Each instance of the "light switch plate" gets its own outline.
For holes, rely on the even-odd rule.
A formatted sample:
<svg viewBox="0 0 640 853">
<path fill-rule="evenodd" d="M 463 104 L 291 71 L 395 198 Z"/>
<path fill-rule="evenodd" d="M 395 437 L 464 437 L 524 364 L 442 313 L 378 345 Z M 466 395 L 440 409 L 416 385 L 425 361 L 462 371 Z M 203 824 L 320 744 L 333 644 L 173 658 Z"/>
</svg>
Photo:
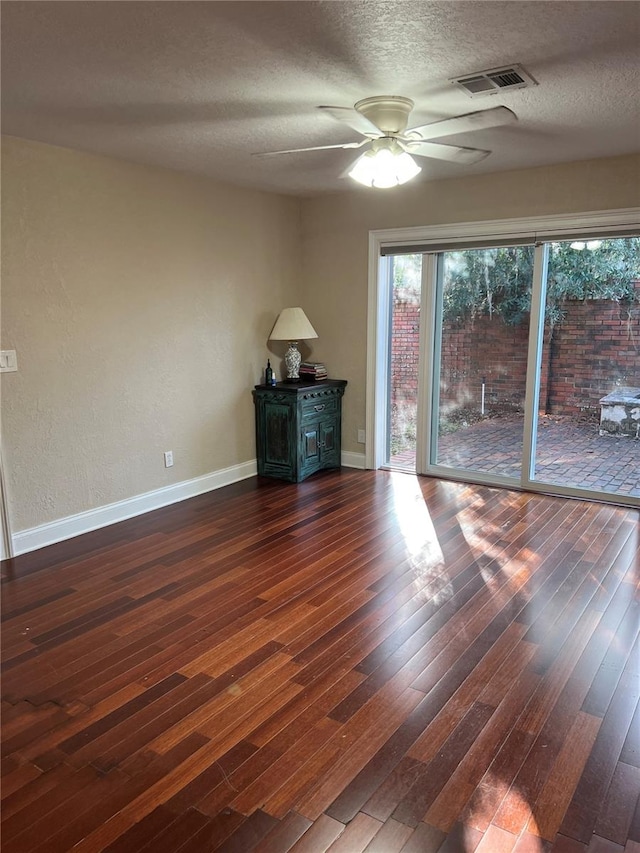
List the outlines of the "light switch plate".
<svg viewBox="0 0 640 853">
<path fill-rule="evenodd" d="M 0 372 L 16 372 L 18 368 L 17 365 L 17 356 L 15 350 L 2 350 L 0 353 Z"/>
</svg>

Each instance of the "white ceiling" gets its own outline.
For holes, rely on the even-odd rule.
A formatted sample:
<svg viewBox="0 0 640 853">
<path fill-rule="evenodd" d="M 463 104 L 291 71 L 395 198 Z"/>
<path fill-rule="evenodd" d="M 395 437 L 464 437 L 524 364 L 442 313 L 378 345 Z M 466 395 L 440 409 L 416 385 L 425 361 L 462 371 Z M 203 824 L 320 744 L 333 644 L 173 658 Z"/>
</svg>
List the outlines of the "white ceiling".
<svg viewBox="0 0 640 853">
<path fill-rule="evenodd" d="M 5 0 L 2 4 L 2 128 L 4 133 L 214 177 L 235 184 L 306 196 L 356 187 L 340 174 L 359 152 L 337 150 L 256 159 L 253 152 L 355 141 L 359 136 L 316 108 L 323 104 L 350 106 L 361 98 L 381 94 L 410 96 L 416 105 L 409 124 L 414 125 L 504 104 L 520 118 L 515 125 L 451 137 L 442 141 L 493 150 L 490 157 L 471 167 L 421 158 L 422 181 L 624 154 L 640 150 L 640 112 L 639 85 L 640 3 L 612 0 L 541 2 L 372 0 L 269 2 L 157 2 L 114 2 Z M 473 100 L 449 83 L 448 78 L 519 62 L 539 84 L 533 88 Z"/>
</svg>

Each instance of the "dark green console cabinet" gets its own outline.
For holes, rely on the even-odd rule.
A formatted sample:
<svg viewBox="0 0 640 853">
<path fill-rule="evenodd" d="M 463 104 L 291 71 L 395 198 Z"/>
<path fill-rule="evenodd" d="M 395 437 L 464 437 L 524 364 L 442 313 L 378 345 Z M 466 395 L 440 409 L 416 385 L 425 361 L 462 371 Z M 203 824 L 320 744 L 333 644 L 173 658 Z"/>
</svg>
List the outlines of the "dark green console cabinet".
<svg viewBox="0 0 640 853">
<path fill-rule="evenodd" d="M 320 470 L 339 467 L 341 463 L 341 402 L 347 382 L 343 380 L 326 380 L 321 382 L 279 383 L 275 386 L 257 385 L 253 392 L 255 408 L 258 475 L 299 482 Z"/>
</svg>

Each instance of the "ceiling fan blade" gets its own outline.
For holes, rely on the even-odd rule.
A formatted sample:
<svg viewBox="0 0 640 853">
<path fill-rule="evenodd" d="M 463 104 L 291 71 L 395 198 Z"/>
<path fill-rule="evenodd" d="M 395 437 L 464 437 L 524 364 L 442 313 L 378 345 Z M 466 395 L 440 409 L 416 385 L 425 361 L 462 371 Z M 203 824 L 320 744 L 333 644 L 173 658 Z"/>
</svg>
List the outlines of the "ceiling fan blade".
<svg viewBox="0 0 640 853">
<path fill-rule="evenodd" d="M 380 137 L 383 133 L 377 126 L 363 115 L 354 109 L 350 108 L 331 106 L 319 106 L 318 109 L 322 110 L 340 122 L 347 125 L 357 132 L 368 137 Z"/>
<path fill-rule="evenodd" d="M 362 141 L 340 144 L 317 146 L 312 147 L 291 149 L 267 152 L 260 152 L 252 154 L 252 156 L 265 157 L 287 154 L 313 151 L 317 151 L 333 149 L 352 149 L 359 148 L 371 141 L 368 139 L 363 139 Z"/>
<path fill-rule="evenodd" d="M 480 161 L 489 155 L 491 151 L 421 141 L 404 142 L 403 146 L 409 154 L 464 164 L 473 164 Z"/>
<path fill-rule="evenodd" d="M 517 116 L 505 106 L 470 113 L 420 126 L 411 128 L 404 132 L 403 138 L 410 138 L 414 134 L 418 134 L 424 140 L 504 125 L 517 121 Z"/>
</svg>

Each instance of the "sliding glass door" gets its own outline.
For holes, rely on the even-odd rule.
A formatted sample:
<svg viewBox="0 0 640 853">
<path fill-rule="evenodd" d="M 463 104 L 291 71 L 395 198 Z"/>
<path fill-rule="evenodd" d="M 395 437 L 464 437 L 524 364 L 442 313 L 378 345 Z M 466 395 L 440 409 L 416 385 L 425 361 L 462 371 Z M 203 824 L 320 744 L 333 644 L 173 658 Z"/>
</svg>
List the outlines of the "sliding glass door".
<svg viewBox="0 0 640 853">
<path fill-rule="evenodd" d="M 419 339 L 422 269 L 422 253 L 392 256 L 388 265 L 389 311 L 389 372 L 387 411 L 387 444 L 385 450 L 385 463 L 402 470 L 416 471 L 416 438 L 418 387 Z"/>
<path fill-rule="evenodd" d="M 618 496 L 627 495 L 640 497 L 640 238 L 607 240 L 593 239 L 549 243 L 545 278 L 544 331 L 533 477 L 539 483 L 590 490 Z"/>
<path fill-rule="evenodd" d="M 477 472 L 519 480 L 522 466 L 524 413 L 533 259 L 533 246 L 509 246 L 444 252 L 438 256 L 434 369 L 435 373 L 431 449 L 431 463 L 462 471 Z"/>
<path fill-rule="evenodd" d="M 384 452 L 378 463 L 409 471 L 497 485 L 518 485 L 529 489 L 577 495 L 611 497 L 635 504 L 640 496 L 640 238 L 595 231 L 590 227 L 564 240 L 530 234 L 468 239 L 432 240 L 421 252 L 415 242 L 403 251 L 389 249 L 385 254 L 387 276 L 385 365 L 386 422 L 384 426 Z"/>
</svg>

